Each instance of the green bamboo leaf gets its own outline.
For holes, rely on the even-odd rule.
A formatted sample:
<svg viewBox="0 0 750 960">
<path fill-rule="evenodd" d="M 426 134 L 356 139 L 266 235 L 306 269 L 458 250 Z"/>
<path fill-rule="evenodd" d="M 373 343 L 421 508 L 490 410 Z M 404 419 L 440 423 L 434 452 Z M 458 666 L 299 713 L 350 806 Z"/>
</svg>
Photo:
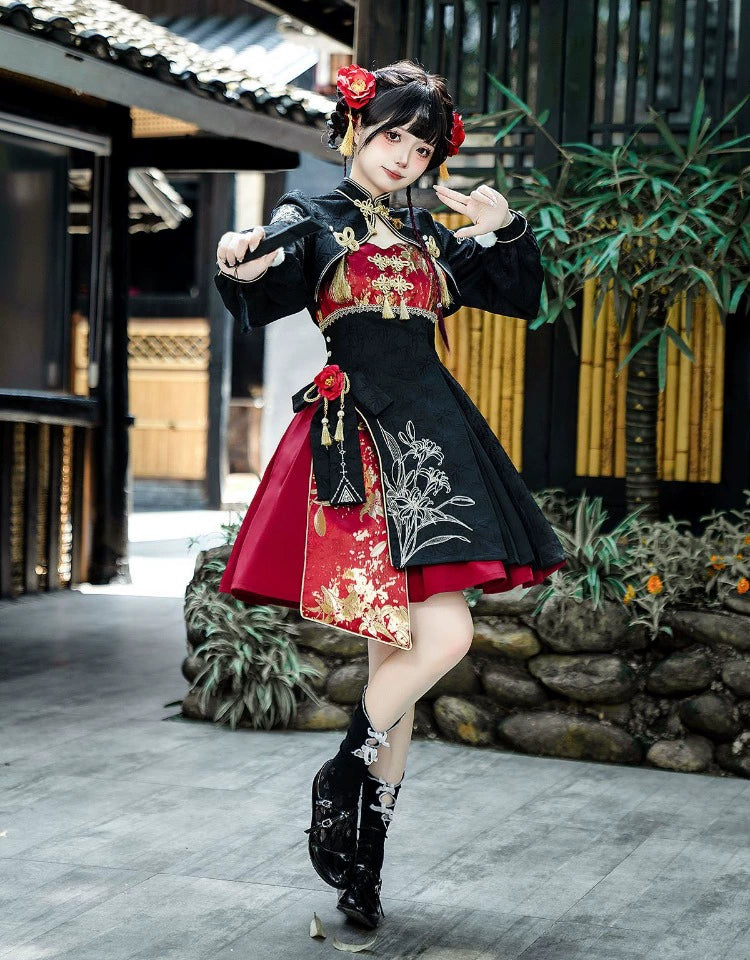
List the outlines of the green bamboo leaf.
<svg viewBox="0 0 750 960">
<path fill-rule="evenodd" d="M 686 269 L 694 273 L 701 278 L 706 286 L 709 290 L 719 306 L 722 304 L 722 300 L 711 276 L 703 269 L 694 264 L 687 264 Z"/>
<path fill-rule="evenodd" d="M 498 89 L 512 102 L 521 109 L 528 115 L 533 113 L 532 109 L 511 90 L 503 84 L 494 76 L 487 71 L 485 71 L 486 74 L 491 83 Z"/>
<path fill-rule="evenodd" d="M 660 393 L 664 390 L 666 382 L 666 349 L 667 339 L 664 328 L 662 328 L 657 351 L 658 383 Z"/>
<path fill-rule="evenodd" d="M 689 346 L 676 330 L 670 325 L 666 325 L 665 330 L 667 335 L 675 344 L 678 348 L 691 362 L 695 363 L 695 357 Z"/>
<path fill-rule="evenodd" d="M 744 278 L 737 286 L 732 294 L 729 304 L 728 312 L 732 314 L 736 312 L 743 294 L 745 290 L 750 282 L 750 278 Z"/>
</svg>

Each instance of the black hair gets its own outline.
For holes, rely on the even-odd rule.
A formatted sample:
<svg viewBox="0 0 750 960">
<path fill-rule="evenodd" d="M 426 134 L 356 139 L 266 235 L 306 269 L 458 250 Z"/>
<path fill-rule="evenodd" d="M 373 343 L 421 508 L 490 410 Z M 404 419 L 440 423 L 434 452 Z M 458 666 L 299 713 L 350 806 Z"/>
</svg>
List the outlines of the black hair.
<svg viewBox="0 0 750 960">
<path fill-rule="evenodd" d="M 327 121 L 329 131 L 328 146 L 337 150 L 337 139 L 343 140 L 348 127 L 350 111 L 361 118 L 362 127 L 374 127 L 360 146 L 360 150 L 382 131 L 394 127 L 408 128 L 409 133 L 434 147 L 427 170 L 436 169 L 446 159 L 452 131 L 454 104 L 443 77 L 430 73 L 413 61 L 404 60 L 372 71 L 376 79 L 376 95 L 360 108 L 350 108 L 339 90 L 336 107 Z"/>
</svg>

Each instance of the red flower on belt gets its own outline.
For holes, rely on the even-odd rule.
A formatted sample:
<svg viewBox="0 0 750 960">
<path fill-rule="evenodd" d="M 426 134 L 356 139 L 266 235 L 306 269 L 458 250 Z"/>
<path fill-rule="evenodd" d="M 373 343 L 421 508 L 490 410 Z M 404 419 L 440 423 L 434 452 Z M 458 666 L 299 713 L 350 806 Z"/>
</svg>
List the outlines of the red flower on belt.
<svg viewBox="0 0 750 960">
<path fill-rule="evenodd" d="M 325 446 L 330 446 L 332 441 L 328 427 L 328 401 L 341 397 L 339 410 L 337 414 L 338 421 L 334 437 L 336 441 L 343 441 L 344 437 L 343 427 L 344 407 L 344 396 L 350 389 L 350 383 L 348 374 L 341 370 L 337 364 L 328 364 L 313 379 L 313 385 L 317 390 L 317 396 L 308 396 L 309 390 L 304 394 L 304 399 L 309 402 L 314 402 L 320 399 L 324 400 L 324 415 L 322 419 L 322 426 L 321 443 Z"/>
<path fill-rule="evenodd" d="M 340 369 L 338 364 L 329 364 L 322 369 L 314 378 L 313 382 L 317 385 L 320 396 L 332 400 L 339 396 L 345 385 L 345 374 Z"/>
</svg>

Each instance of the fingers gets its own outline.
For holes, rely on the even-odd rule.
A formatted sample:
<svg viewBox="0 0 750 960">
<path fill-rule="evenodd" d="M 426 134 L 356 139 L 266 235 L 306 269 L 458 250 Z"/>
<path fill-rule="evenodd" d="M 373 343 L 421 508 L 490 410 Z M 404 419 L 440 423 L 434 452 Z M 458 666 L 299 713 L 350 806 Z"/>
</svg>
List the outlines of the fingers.
<svg viewBox="0 0 750 960">
<path fill-rule="evenodd" d="M 499 192 L 484 184 L 473 190 L 468 198 L 459 192 L 446 187 L 441 184 L 435 184 L 434 187 L 441 199 L 446 201 L 453 200 L 458 206 L 448 203 L 455 209 L 466 206 L 471 198 L 475 198 L 492 206 L 496 206 L 501 196 Z"/>
<path fill-rule="evenodd" d="M 229 266 L 234 266 L 244 257 L 248 250 L 255 250 L 265 235 L 263 226 L 258 226 L 246 233 L 231 231 L 224 234 L 220 239 L 217 249 L 217 259 L 222 261 Z"/>
</svg>

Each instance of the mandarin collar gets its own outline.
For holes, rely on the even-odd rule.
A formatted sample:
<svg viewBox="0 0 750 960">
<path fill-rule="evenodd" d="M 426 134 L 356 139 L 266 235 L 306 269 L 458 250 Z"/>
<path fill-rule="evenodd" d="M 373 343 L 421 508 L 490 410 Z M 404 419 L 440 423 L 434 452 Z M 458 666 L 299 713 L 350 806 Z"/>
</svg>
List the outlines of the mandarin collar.
<svg viewBox="0 0 750 960">
<path fill-rule="evenodd" d="M 336 187 L 335 189 L 346 196 L 351 200 L 370 200 L 375 204 L 380 203 L 389 208 L 392 194 L 388 191 L 374 196 L 370 191 L 349 176 L 345 176 Z"/>
</svg>

